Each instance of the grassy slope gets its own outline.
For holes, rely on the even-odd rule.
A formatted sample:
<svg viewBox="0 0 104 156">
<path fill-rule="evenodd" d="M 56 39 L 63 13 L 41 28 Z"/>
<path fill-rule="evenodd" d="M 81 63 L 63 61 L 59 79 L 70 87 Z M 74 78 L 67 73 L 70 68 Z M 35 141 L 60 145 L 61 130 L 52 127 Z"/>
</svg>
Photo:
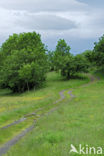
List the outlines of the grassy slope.
<svg viewBox="0 0 104 156">
<path fill-rule="evenodd" d="M 84 87 L 77 87 L 86 82 L 88 81 L 87 79 L 83 80 L 75 80 L 65 81 L 61 80 L 59 76 L 57 78 L 57 74 L 52 73 L 48 75 L 48 80 L 47 87 L 40 90 L 35 93 L 38 97 L 39 95 L 43 96 L 45 92 L 46 96 L 48 93 L 52 95 L 52 97 L 51 101 L 57 99 L 59 91 L 66 88 L 74 88 L 73 92 L 76 96 L 77 97 L 70 102 L 69 103 L 69 99 L 67 98 L 61 103 L 63 103 L 58 110 L 54 112 L 48 116 L 44 117 L 37 122 L 37 126 L 36 127 L 32 132 L 28 134 L 20 141 L 8 152 L 7 156 L 23 156 L 21 155 L 30 156 L 66 156 L 70 155 L 69 152 L 70 148 L 70 144 L 74 144 L 77 148 L 79 144 L 93 146 L 97 147 L 98 146 L 102 146 L 103 148 L 104 140 L 104 134 L 103 136 L 104 128 L 104 112 L 104 77 L 99 74 L 98 74 L 101 78 L 101 80 Z M 30 96 L 30 95 L 34 94 L 32 91 L 31 94 L 28 93 L 24 95 Z M 49 101 L 50 103 L 50 99 L 49 97 Z"/>
<path fill-rule="evenodd" d="M 34 112 L 40 108 L 43 108 L 43 110 L 38 112 L 36 116 L 29 116 L 28 119 L 23 122 L 13 126 L 6 129 L 0 129 L 0 145 L 1 145 L 9 140 L 15 136 L 27 127 L 32 124 L 33 120 L 39 117 L 37 116 L 47 111 L 53 107 L 55 107 L 55 105 L 53 105 L 53 102 L 60 98 L 59 95 L 59 91 L 60 91 L 67 88 L 73 88 L 82 84 L 88 82 L 88 79 L 80 80 L 76 80 L 64 81 L 60 75 L 53 72 L 51 73 L 49 73 L 47 77 L 47 81 L 45 87 L 41 89 L 35 91 L 35 90 L 28 92 L 19 95 L 19 94 L 16 95 L 12 94 L 7 90 L 0 90 L 0 128 L 13 122 L 23 117 L 24 117 L 24 115 Z M 67 96 L 68 98 L 70 97 L 68 96 Z"/>
<path fill-rule="evenodd" d="M 93 83 L 88 86 L 83 87 L 79 87 L 77 88 L 76 86 L 79 85 L 79 80 L 75 80 L 74 82 L 75 84 L 74 88 L 75 87 L 74 91 L 73 92 L 76 96 L 76 98 L 71 102 L 69 102 L 67 98 L 58 110 L 47 117 L 47 116 L 38 121 L 36 128 L 30 133 L 26 136 L 17 144 L 13 147 L 7 155 L 14 156 L 21 156 L 25 154 L 25 156 L 66 156 L 70 155 L 69 152 L 70 148 L 70 144 L 74 144 L 77 148 L 79 144 L 93 146 L 97 147 L 98 146 L 102 146 L 103 148 L 104 140 L 104 134 L 103 136 L 104 128 L 104 80 L 101 76 L 101 80 L 97 82 Z M 72 82 L 70 81 L 71 82 L 66 82 L 67 85 L 65 85 L 65 82 L 61 83 L 62 88 L 67 87 L 72 88 L 73 80 Z M 55 86 L 53 85 L 55 88 L 57 84 L 55 79 Z"/>
</svg>

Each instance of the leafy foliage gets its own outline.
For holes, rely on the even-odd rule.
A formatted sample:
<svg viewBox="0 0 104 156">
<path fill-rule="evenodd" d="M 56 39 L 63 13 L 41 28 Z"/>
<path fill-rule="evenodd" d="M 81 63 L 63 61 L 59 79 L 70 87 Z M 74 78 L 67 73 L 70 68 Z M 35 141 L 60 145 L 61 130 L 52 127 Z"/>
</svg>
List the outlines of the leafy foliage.
<svg viewBox="0 0 104 156">
<path fill-rule="evenodd" d="M 0 78 L 0 84 L 2 87 L 3 88 L 9 88 L 13 90 L 15 92 L 20 92 L 24 91 L 28 89 L 28 90 L 36 86 L 36 87 L 42 84 L 42 83 L 45 79 L 46 68 L 47 64 L 47 58 L 45 52 L 44 44 L 41 41 L 40 35 L 34 32 L 32 33 L 26 33 L 18 34 L 20 35 L 14 34 L 14 35 L 9 37 L 9 38 L 2 46 L 2 50 L 1 54 L 3 62 L 1 63 Z"/>
<path fill-rule="evenodd" d="M 87 72 L 88 67 L 88 65 L 89 67 L 88 62 L 85 56 L 82 55 L 82 54 L 74 56 L 70 53 L 70 48 L 71 50 L 70 46 L 68 46 L 66 42 L 64 41 L 66 40 L 61 40 L 61 38 L 58 42 L 57 46 L 56 47 L 54 59 L 55 65 L 56 70 L 61 70 L 61 74 L 67 78 L 68 79 L 72 76 L 79 72 Z"/>
<path fill-rule="evenodd" d="M 87 50 L 82 53 L 82 54 L 85 58 L 86 56 L 86 59 L 90 62 L 88 63 L 92 63 L 90 64 L 94 63 L 94 52 L 91 50 Z"/>
<path fill-rule="evenodd" d="M 47 55 L 49 68 L 49 71 L 54 71 L 54 51 L 48 51 Z"/>
<path fill-rule="evenodd" d="M 64 76 L 68 79 L 73 76 L 80 72 L 87 72 L 87 70 L 89 66 L 87 60 L 83 56 L 79 54 L 79 55 L 67 57 L 65 61 L 65 63 L 61 71 L 62 75 Z"/>
<path fill-rule="evenodd" d="M 99 40 L 99 42 L 95 43 L 94 50 L 93 49 L 94 53 L 94 58 L 96 62 L 97 66 L 104 69 L 104 34 Z"/>
<path fill-rule="evenodd" d="M 65 63 L 66 57 L 68 57 L 72 54 L 70 54 L 70 48 L 71 50 L 70 46 L 68 46 L 64 39 L 60 39 L 57 44 L 56 49 L 54 53 L 54 60 L 55 70 L 59 70 L 63 68 L 63 66 Z"/>
</svg>

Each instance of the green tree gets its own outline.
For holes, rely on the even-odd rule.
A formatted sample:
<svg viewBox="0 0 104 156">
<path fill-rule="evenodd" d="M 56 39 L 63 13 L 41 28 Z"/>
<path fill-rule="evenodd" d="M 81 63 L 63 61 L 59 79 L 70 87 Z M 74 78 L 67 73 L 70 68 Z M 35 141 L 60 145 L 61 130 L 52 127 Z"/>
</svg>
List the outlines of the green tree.
<svg viewBox="0 0 104 156">
<path fill-rule="evenodd" d="M 58 70 L 62 69 L 63 66 L 65 62 L 66 58 L 67 56 L 68 58 L 71 54 L 70 53 L 70 48 L 71 50 L 70 46 L 68 46 L 64 39 L 60 39 L 57 44 L 56 49 L 54 53 L 54 65 L 56 70 Z"/>
<path fill-rule="evenodd" d="M 94 51 L 92 50 L 87 50 L 81 54 L 84 58 L 85 56 L 85 58 L 89 65 L 89 71 L 97 70 L 96 69 L 96 65 L 95 60 L 94 56 L 95 58 Z"/>
<path fill-rule="evenodd" d="M 87 60 L 91 63 L 95 62 L 94 61 L 94 54 L 93 50 L 87 50 L 85 51 L 81 54 L 85 57 L 86 57 Z"/>
<path fill-rule="evenodd" d="M 49 71 L 53 71 L 54 69 L 54 51 L 48 51 L 47 56 L 49 68 Z"/>
<path fill-rule="evenodd" d="M 104 34 L 99 40 L 98 42 L 94 43 L 95 44 L 94 48 L 93 52 L 94 50 L 94 58 L 97 66 L 103 69 L 104 69 Z"/>
<path fill-rule="evenodd" d="M 20 35 L 14 34 L 14 35 L 9 37 L 9 38 L 2 46 L 2 50 L 1 54 L 3 58 L 3 63 L 1 64 L 0 77 L 0 84 L 2 88 L 9 88 L 15 92 L 22 92 L 28 89 L 28 90 L 34 87 L 34 86 L 38 87 L 39 86 L 43 83 L 45 79 L 45 75 L 47 71 L 47 58 L 45 50 L 44 45 L 41 41 L 40 35 L 34 32 L 32 33 L 28 33 L 18 34 Z"/>
<path fill-rule="evenodd" d="M 62 75 L 66 77 L 68 79 L 69 79 L 77 74 L 81 72 L 87 72 L 88 70 L 89 65 L 87 60 L 86 59 L 86 58 L 79 54 L 75 56 L 73 56 L 67 57 L 61 71 Z"/>
<path fill-rule="evenodd" d="M 66 42 L 65 41 L 65 40 L 60 39 L 57 44 L 56 49 L 54 55 L 54 62 L 56 70 L 60 70 L 62 75 L 66 77 L 68 79 L 69 79 L 74 75 L 75 75 L 80 72 L 87 72 L 89 66 L 87 58 L 82 54 L 77 55 L 75 56 L 70 53 L 70 48 L 71 50 L 70 46 L 68 46 Z"/>
</svg>

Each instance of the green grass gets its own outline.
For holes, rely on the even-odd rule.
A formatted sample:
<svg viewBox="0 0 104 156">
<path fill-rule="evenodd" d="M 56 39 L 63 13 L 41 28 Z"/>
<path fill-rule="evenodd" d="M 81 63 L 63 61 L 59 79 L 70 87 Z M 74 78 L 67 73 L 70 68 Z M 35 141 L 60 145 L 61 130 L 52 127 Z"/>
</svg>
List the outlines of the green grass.
<svg viewBox="0 0 104 156">
<path fill-rule="evenodd" d="M 34 119 L 37 119 L 38 115 L 40 115 L 46 112 L 52 108 L 56 106 L 52 104 L 56 101 L 56 100 L 60 98 L 59 94 L 59 90 L 60 91 L 67 88 L 73 88 L 89 81 L 87 78 L 83 79 L 83 82 L 80 78 L 80 80 L 75 80 L 65 81 L 60 75 L 60 74 L 53 72 L 49 73 L 48 72 L 47 79 L 46 83 L 44 87 L 44 88 L 39 89 L 37 90 L 33 90 L 29 92 L 26 92 L 22 94 L 13 94 L 8 90 L 0 90 L 0 128 L 9 124 L 23 117 L 27 114 L 29 114 L 36 111 L 41 108 L 43 110 L 38 111 L 36 116 L 32 117 L 27 117 L 31 120 L 30 121 L 29 123 L 27 120 L 22 123 L 13 126 L 13 128 L 10 127 L 5 130 L 0 130 L 0 145 L 1 145 L 15 136 L 32 123 Z M 85 76 L 81 77 L 84 78 Z M 20 127 L 18 126 L 21 125 Z"/>
<path fill-rule="evenodd" d="M 70 102 L 70 96 L 65 92 L 66 98 L 61 102 L 57 104 L 57 106 L 61 103 L 60 107 L 56 111 L 52 112 L 49 116 L 45 116 L 38 120 L 35 128 L 23 138 L 14 146 L 11 149 L 5 156 L 23 156 L 21 155 L 30 156 L 69 156 L 70 144 L 75 145 L 78 149 L 78 145 L 81 144 L 84 146 L 86 145 L 98 147 L 99 146 L 103 147 L 104 143 L 104 134 L 103 136 L 104 128 L 104 98 L 104 79 L 102 74 L 96 74 L 102 78 L 98 81 L 93 82 L 95 83 L 91 83 L 87 86 L 80 87 L 84 84 L 89 82 L 89 79 L 85 78 L 81 79 L 77 79 L 66 81 L 57 73 L 52 72 L 48 74 L 47 82 L 45 87 L 41 89 L 34 91 L 27 92 L 21 95 L 10 95 L 1 92 L 0 97 L 1 97 L 0 108 L 4 109 L 0 114 L 0 125 L 1 127 L 12 121 L 24 116 L 24 114 L 33 112 L 40 107 L 44 109 L 37 114 L 45 112 L 56 106 L 51 104 L 59 98 L 59 91 L 64 89 L 73 88 L 73 94 L 77 97 Z M 9 128 L 3 132 L 0 129 L 0 140 L 1 144 L 5 142 L 10 139 L 32 123 L 34 117 L 30 117 L 30 118 L 19 125 L 14 126 Z M 39 100 L 30 100 L 34 97 L 43 97 Z M 25 97 L 26 99 L 28 96 L 28 100 L 21 101 L 20 99 Z M 77 155 L 76 153 L 72 155 Z"/>
</svg>

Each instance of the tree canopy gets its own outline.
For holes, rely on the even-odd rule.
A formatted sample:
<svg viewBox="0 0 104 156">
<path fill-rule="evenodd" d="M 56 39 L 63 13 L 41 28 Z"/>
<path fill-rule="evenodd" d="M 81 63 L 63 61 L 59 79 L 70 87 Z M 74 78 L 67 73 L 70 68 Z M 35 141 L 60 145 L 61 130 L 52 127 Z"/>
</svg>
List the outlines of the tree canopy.
<svg viewBox="0 0 104 156">
<path fill-rule="evenodd" d="M 70 78 L 77 73 L 82 72 L 87 72 L 88 66 L 88 62 L 85 56 L 81 54 L 75 56 L 70 53 L 70 49 L 71 49 L 69 45 L 66 45 L 68 44 L 64 41 L 66 40 L 60 39 L 57 44 L 56 49 L 54 54 L 54 58 L 55 68 L 56 70 L 60 70 L 62 75 L 66 77 L 68 79 Z"/>
<path fill-rule="evenodd" d="M 99 40 L 99 41 L 95 43 L 94 50 L 93 49 L 94 53 L 94 58 L 96 62 L 97 66 L 104 69 L 104 34 Z"/>
<path fill-rule="evenodd" d="M 70 53 L 70 48 L 71 50 L 70 46 L 68 46 L 64 39 L 60 39 L 57 44 L 54 54 L 54 62 L 55 68 L 56 70 L 60 70 L 63 66 L 65 62 L 66 58 L 67 56 L 68 58 L 71 54 Z"/>
<path fill-rule="evenodd" d="M 0 72 L 0 86 L 4 88 L 9 88 L 15 92 L 21 92 L 34 87 L 34 86 L 38 87 L 37 86 L 41 85 L 44 80 L 45 80 L 45 76 L 47 68 L 47 57 L 45 51 L 44 45 L 41 40 L 40 35 L 34 32 L 32 33 L 24 33 L 18 34 L 20 35 L 14 34 L 14 35 L 9 37 L 9 39 L 4 42 L 1 48 L 1 53 L 2 61 L 0 64 L 1 69 Z"/>
<path fill-rule="evenodd" d="M 38 87 L 42 85 L 42 84 L 45 80 L 47 69 L 51 70 L 50 71 L 54 70 L 56 71 L 60 71 L 62 75 L 68 79 L 80 72 L 86 72 L 91 68 L 95 66 L 95 61 L 98 67 L 104 68 L 104 36 L 102 36 L 99 40 L 99 42 L 95 43 L 94 49 L 93 51 L 89 50 L 87 50 L 84 52 L 80 54 L 74 55 L 70 53 L 71 48 L 70 47 L 66 42 L 64 39 L 60 39 L 57 43 L 55 51 L 48 51 L 45 47 L 41 40 L 41 36 L 35 32 L 28 32 L 30 33 L 26 33 L 14 34 L 7 39 L 2 45 L 0 49 L 0 87 L 5 88 L 9 88 L 15 92 L 22 92 L 26 90 L 28 90 L 34 87 Z"/>
</svg>

